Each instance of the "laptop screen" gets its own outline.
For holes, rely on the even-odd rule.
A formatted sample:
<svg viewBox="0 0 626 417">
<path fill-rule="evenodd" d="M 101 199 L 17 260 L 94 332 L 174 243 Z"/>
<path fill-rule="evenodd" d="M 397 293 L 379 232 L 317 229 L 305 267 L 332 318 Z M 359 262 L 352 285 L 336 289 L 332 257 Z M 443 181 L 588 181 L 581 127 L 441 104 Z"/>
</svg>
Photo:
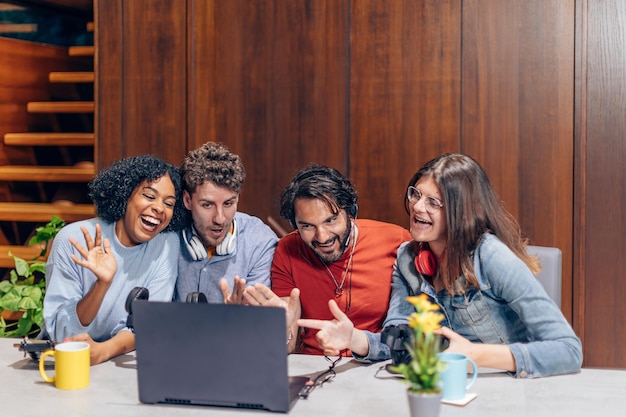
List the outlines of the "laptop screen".
<svg viewBox="0 0 626 417">
<path fill-rule="evenodd" d="M 133 319 L 136 338 L 136 346 L 139 398 L 142 403 L 160 403 L 219 406 L 262 409 L 288 412 L 300 388 L 290 387 L 287 365 L 286 326 L 285 312 L 283 308 L 197 303 L 169 303 L 138 300 L 133 303 Z M 291 381 L 301 387 L 306 383 L 307 378 L 301 377 Z"/>
</svg>

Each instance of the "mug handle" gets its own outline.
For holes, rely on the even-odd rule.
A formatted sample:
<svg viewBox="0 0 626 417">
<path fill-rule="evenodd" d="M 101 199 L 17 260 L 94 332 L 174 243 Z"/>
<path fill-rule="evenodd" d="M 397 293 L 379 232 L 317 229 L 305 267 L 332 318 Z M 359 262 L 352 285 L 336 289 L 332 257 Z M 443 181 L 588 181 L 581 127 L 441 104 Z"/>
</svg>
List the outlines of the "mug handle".
<svg viewBox="0 0 626 417">
<path fill-rule="evenodd" d="M 472 368 L 471 378 L 470 379 L 466 386 L 466 390 L 472 387 L 476 380 L 478 372 L 478 369 L 474 361 L 468 357 L 467 359 L 470 364 L 471 364 Z"/>
<path fill-rule="evenodd" d="M 54 356 L 55 352 L 54 350 L 47 350 L 42 353 L 42 354 L 39 360 L 39 367 L 40 373 L 42 377 L 45 382 L 54 382 L 55 380 L 55 376 L 49 377 L 46 373 L 45 368 L 44 359 L 49 356 Z"/>
</svg>

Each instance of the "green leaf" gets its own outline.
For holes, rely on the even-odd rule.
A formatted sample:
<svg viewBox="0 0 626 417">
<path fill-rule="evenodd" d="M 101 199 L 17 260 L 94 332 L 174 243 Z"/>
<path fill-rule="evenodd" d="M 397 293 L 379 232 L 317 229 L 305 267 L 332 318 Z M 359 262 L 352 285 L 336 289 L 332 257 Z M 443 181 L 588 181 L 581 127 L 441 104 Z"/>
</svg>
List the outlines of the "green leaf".
<svg viewBox="0 0 626 417">
<path fill-rule="evenodd" d="M 34 245 L 40 243 L 46 243 L 54 238 L 56 235 L 65 224 L 65 221 L 56 216 L 52 216 L 51 221 L 44 226 L 36 228 L 36 234 L 29 240 L 29 245 Z"/>
<path fill-rule="evenodd" d="M 43 312 L 43 308 L 39 308 L 35 310 L 32 318 L 33 322 L 39 327 L 41 327 L 42 326 L 44 321 Z"/>
<path fill-rule="evenodd" d="M 22 293 L 22 297 L 31 299 L 34 302 L 38 304 L 43 301 L 43 291 L 37 286 L 28 286 L 23 289 Z"/>
<path fill-rule="evenodd" d="M 17 290 L 13 289 L 12 290 L 3 295 L 0 299 L 0 308 L 12 311 L 19 311 L 19 303 L 21 299 L 20 295 L 18 294 Z"/>
<path fill-rule="evenodd" d="M 25 260 L 14 256 L 9 252 L 15 263 L 15 267 L 9 271 L 9 280 L 0 280 L 0 310 L 4 309 L 12 311 L 24 311 L 22 317 L 16 322 L 7 322 L 0 317 L 0 337 L 11 337 L 35 334 L 43 324 L 43 302 L 45 290 L 45 262 L 38 260 Z M 53 216 L 50 222 L 43 226 L 37 228 L 35 236 L 29 241 L 30 245 L 45 243 L 45 247 L 42 250 L 40 256 L 45 256 L 49 243 L 66 223 L 57 216 Z"/>
<path fill-rule="evenodd" d="M 13 284 L 8 280 L 4 280 L 0 281 L 0 295 L 3 295 L 10 291 L 13 287 Z"/>
<path fill-rule="evenodd" d="M 43 274 L 47 273 L 46 272 L 46 263 L 44 262 L 35 262 L 30 265 L 30 272 L 31 276 L 34 272 L 39 272 Z"/>
<path fill-rule="evenodd" d="M 19 300 L 18 306 L 18 310 L 23 310 L 34 309 L 38 308 L 38 306 L 36 302 L 32 299 L 27 297 L 24 297 Z"/>
<path fill-rule="evenodd" d="M 24 277 L 28 277 L 32 274 L 30 274 L 30 270 L 28 262 L 21 258 L 14 256 L 9 251 L 9 257 L 10 255 L 13 259 L 15 263 L 15 269 L 17 273 L 18 276 Z"/>
<path fill-rule="evenodd" d="M 9 272 L 10 278 L 10 280 L 9 280 L 11 284 L 12 285 L 16 283 L 18 279 L 17 273 L 16 273 L 15 269 L 11 269 Z"/>
</svg>

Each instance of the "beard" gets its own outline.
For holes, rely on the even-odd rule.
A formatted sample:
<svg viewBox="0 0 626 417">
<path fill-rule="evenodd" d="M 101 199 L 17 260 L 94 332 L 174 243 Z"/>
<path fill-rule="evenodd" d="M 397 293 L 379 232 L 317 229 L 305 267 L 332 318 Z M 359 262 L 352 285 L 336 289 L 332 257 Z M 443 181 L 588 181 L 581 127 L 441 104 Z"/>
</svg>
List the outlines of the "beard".
<svg viewBox="0 0 626 417">
<path fill-rule="evenodd" d="M 224 225 L 221 235 L 217 238 L 210 234 L 208 230 L 208 225 L 206 229 L 197 227 L 194 222 L 194 230 L 196 234 L 200 239 L 206 248 L 216 247 L 223 242 L 226 236 L 230 231 L 232 227 L 232 221 L 228 226 Z"/>
<path fill-rule="evenodd" d="M 348 220 L 348 226 L 344 233 L 329 240 L 325 242 L 321 243 L 314 241 L 312 242 L 311 247 L 316 254 L 324 263 L 329 264 L 334 262 L 341 258 L 345 251 L 349 243 L 349 237 L 351 233 L 352 226 L 352 222 Z M 326 245 L 337 240 L 339 241 L 339 247 L 337 251 L 331 253 L 323 252 L 317 247 L 320 245 Z"/>
</svg>

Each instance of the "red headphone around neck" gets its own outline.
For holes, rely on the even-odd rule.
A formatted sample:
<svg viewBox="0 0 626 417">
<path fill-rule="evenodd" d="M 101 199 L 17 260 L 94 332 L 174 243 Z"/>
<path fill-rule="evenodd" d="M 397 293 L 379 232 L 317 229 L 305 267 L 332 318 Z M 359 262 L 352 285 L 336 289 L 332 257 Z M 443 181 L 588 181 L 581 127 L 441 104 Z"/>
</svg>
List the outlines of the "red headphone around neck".
<svg viewBox="0 0 626 417">
<path fill-rule="evenodd" d="M 417 271 L 422 275 L 430 277 L 436 275 L 438 267 L 438 261 L 436 257 L 433 253 L 426 245 L 420 244 L 417 255 L 414 260 Z"/>
</svg>

